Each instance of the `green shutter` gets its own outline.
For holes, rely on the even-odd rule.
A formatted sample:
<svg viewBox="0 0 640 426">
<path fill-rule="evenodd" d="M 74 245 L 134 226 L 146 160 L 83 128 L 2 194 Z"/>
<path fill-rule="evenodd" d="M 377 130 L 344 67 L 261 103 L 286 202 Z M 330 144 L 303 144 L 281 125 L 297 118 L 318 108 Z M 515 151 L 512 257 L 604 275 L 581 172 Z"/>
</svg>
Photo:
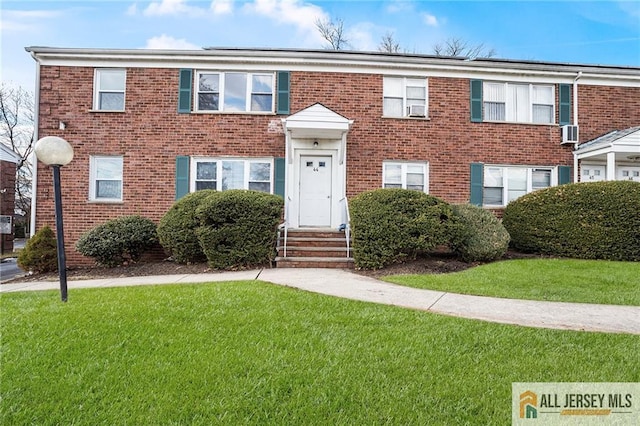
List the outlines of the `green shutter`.
<svg viewBox="0 0 640 426">
<path fill-rule="evenodd" d="M 179 84 L 178 113 L 191 113 L 191 102 L 192 80 L 192 69 L 181 69 L 179 73 Z"/>
<path fill-rule="evenodd" d="M 177 200 L 189 193 L 189 172 L 190 156 L 176 156 L 176 169 L 175 192 L 175 199 Z"/>
<path fill-rule="evenodd" d="M 470 80 L 470 96 L 471 122 L 483 122 L 482 112 L 483 80 Z"/>
<path fill-rule="evenodd" d="M 482 206 L 483 202 L 483 179 L 484 175 L 483 170 L 483 163 L 471 163 L 470 168 L 471 185 L 470 188 L 470 203 L 475 205 Z"/>
<path fill-rule="evenodd" d="M 559 125 L 566 125 L 571 124 L 571 86 L 568 84 L 559 84 Z"/>
<path fill-rule="evenodd" d="M 290 93 L 290 73 L 287 71 L 278 71 L 277 74 L 277 114 L 290 114 L 290 101 L 289 97 Z"/>
<path fill-rule="evenodd" d="M 274 158 L 274 193 L 284 198 L 285 190 L 285 158 Z"/>
<path fill-rule="evenodd" d="M 571 169 L 573 169 L 569 166 L 558 166 L 558 184 L 560 185 L 573 182 L 572 181 L 571 176 Z"/>
</svg>

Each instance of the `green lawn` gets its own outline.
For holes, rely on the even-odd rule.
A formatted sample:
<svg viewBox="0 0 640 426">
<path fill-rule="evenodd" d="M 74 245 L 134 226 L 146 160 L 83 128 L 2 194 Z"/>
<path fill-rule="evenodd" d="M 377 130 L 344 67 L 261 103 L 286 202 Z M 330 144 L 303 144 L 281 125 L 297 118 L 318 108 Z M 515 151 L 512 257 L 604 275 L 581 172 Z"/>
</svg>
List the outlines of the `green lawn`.
<svg viewBox="0 0 640 426">
<path fill-rule="evenodd" d="M 624 262 L 564 259 L 521 259 L 489 263 L 457 273 L 433 275 L 401 275 L 385 277 L 384 281 L 415 287 L 457 293 L 523 299 L 626 305 L 640 305 L 640 262 Z"/>
<path fill-rule="evenodd" d="M 537 382 L 635 382 L 640 381 L 640 366 L 637 355 L 640 336 L 535 329 L 454 318 L 424 312 L 329 297 L 254 281 L 229 283 L 71 290 L 68 304 L 60 303 L 57 291 L 3 294 L 0 301 L 2 343 L 1 348 L 0 425 L 36 424 L 40 425 L 255 424 L 444 424 L 509 424 L 511 416 L 511 382 Z"/>
</svg>

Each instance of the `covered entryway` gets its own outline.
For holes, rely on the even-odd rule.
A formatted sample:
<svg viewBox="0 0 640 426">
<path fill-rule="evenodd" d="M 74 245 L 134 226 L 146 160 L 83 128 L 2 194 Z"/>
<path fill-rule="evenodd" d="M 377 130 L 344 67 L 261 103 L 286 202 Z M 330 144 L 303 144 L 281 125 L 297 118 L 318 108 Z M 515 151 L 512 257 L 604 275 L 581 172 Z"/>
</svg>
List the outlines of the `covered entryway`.
<svg viewBox="0 0 640 426">
<path fill-rule="evenodd" d="M 285 223 L 288 228 L 338 228 L 346 222 L 346 160 L 347 136 L 353 121 L 346 118 L 318 103 L 282 120 L 286 138 L 285 191 Z"/>
<path fill-rule="evenodd" d="M 574 182 L 584 182 L 604 180 L 625 180 L 640 181 L 640 126 L 620 130 L 615 130 L 578 146 L 574 152 Z"/>
</svg>

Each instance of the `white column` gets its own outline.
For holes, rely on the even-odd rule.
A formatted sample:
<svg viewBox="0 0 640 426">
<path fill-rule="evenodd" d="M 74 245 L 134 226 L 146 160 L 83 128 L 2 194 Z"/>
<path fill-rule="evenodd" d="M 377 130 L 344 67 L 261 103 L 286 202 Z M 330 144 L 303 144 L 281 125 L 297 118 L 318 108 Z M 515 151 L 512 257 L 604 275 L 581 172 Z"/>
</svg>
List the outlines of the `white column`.
<svg viewBox="0 0 640 426">
<path fill-rule="evenodd" d="M 611 152 L 607 153 L 607 160 L 606 179 L 607 181 L 611 181 L 615 180 L 615 152 Z"/>
<path fill-rule="evenodd" d="M 575 183 L 579 182 L 579 173 L 578 166 L 579 168 L 578 158 L 576 153 L 574 153 L 573 158 L 574 156 L 573 167 L 573 183 Z"/>
</svg>

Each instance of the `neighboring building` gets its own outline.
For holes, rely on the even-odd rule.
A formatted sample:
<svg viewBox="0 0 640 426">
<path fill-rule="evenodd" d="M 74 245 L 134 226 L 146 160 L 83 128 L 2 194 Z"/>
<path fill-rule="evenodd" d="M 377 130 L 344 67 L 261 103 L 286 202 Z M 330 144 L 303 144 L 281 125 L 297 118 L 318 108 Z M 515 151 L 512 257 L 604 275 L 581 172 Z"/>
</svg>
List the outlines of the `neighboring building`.
<svg viewBox="0 0 640 426">
<path fill-rule="evenodd" d="M 13 220 L 15 212 L 15 196 L 17 164 L 21 162 L 21 157 L 10 148 L 0 142 L 0 254 L 13 252 L 14 245 L 14 225 Z"/>
<path fill-rule="evenodd" d="M 438 57 L 418 55 L 333 51 L 222 49 L 186 51 L 27 48 L 38 64 L 38 137 L 52 135 L 64 137 L 75 149 L 74 161 L 62 169 L 63 203 L 69 264 L 89 262 L 72 249 L 80 234 L 110 218 L 136 213 L 158 221 L 174 201 L 190 191 L 206 188 L 218 189 L 245 188 L 275 193 L 284 196 L 288 228 L 337 228 L 346 221 L 346 200 L 365 190 L 383 187 L 420 190 L 454 203 L 472 202 L 499 212 L 509 201 L 533 190 L 577 180 L 582 161 L 611 168 L 635 167 L 640 141 L 630 129 L 640 125 L 640 68 Z M 51 177 L 39 164 L 34 194 L 34 230 L 55 224 Z M 613 131 L 622 131 L 628 138 L 616 144 L 615 156 L 574 148 L 582 141 L 597 140 Z M 618 172 L 604 172 L 613 179 Z"/>
</svg>

